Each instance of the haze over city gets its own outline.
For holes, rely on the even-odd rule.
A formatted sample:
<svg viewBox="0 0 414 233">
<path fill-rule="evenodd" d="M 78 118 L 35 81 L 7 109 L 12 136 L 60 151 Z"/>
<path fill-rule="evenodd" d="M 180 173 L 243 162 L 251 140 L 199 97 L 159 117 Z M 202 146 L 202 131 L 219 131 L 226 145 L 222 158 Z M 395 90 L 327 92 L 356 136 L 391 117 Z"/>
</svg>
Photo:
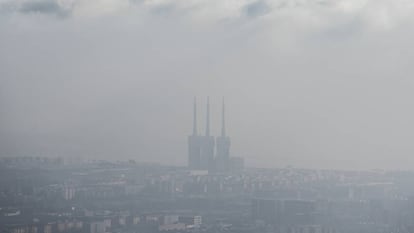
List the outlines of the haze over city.
<svg viewBox="0 0 414 233">
<path fill-rule="evenodd" d="M 414 67 L 411 63 L 414 56 L 414 3 L 407 0 L 84 0 L 0 0 L 0 233 L 414 233 Z"/>
<path fill-rule="evenodd" d="M 235 1 L 197 0 L 182 1 L 176 0 L 0 0 L 0 156 L 79 156 L 92 159 L 129 160 L 183 166 L 187 164 L 187 136 L 192 133 L 193 99 L 196 95 L 199 106 L 199 131 L 204 132 L 206 98 L 210 96 L 211 110 L 211 130 L 213 135 L 220 135 L 221 98 L 225 97 L 227 132 L 232 140 L 231 155 L 244 157 L 247 167 L 287 167 L 338 169 L 414 169 L 414 107 L 414 83 L 412 76 L 414 4 L 410 1 L 328 0 L 321 1 L 291 0 L 239 0 Z"/>
</svg>

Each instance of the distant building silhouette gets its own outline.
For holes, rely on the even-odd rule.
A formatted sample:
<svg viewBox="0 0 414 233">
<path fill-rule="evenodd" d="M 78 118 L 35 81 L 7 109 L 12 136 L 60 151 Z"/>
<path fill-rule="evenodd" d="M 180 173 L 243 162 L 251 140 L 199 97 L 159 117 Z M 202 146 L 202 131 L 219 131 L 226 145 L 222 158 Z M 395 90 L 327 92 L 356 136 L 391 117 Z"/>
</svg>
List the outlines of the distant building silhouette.
<svg viewBox="0 0 414 233">
<path fill-rule="evenodd" d="M 226 135 L 225 120 L 225 108 L 224 99 L 223 97 L 222 110 L 222 121 L 221 136 L 215 138 L 215 137 L 210 134 L 210 107 L 209 98 L 207 98 L 206 113 L 206 122 L 205 135 L 202 136 L 197 134 L 197 110 L 196 99 L 194 99 L 193 116 L 193 133 L 188 138 L 188 168 L 195 170 L 207 170 L 210 172 L 225 172 L 230 170 L 230 138 Z"/>
<path fill-rule="evenodd" d="M 225 118 L 225 106 L 224 99 L 223 97 L 222 108 L 222 121 L 221 136 L 217 137 L 216 140 L 217 147 L 216 150 L 216 167 L 217 171 L 221 172 L 228 171 L 230 167 L 230 139 L 227 135 L 226 137 Z"/>
<path fill-rule="evenodd" d="M 197 111 L 196 98 L 194 98 L 193 115 L 193 133 L 188 138 L 188 165 L 190 169 L 200 169 L 201 167 L 201 160 L 200 156 L 201 152 L 201 136 L 198 135 L 197 130 Z"/>
<path fill-rule="evenodd" d="M 208 170 L 210 171 L 214 170 L 214 152 L 215 142 L 214 137 L 210 135 L 210 109 L 209 98 L 207 98 L 206 115 L 206 127 L 205 136 L 201 136 L 200 165 L 200 169 L 204 170 Z"/>
</svg>

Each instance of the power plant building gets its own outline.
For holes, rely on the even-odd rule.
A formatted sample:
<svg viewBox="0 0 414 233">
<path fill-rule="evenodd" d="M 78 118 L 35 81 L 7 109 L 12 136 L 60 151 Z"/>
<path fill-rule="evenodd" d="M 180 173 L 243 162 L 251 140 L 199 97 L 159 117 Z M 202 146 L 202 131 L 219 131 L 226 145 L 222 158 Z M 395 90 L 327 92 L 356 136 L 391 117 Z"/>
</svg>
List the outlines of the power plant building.
<svg viewBox="0 0 414 233">
<path fill-rule="evenodd" d="M 229 170 L 230 166 L 230 138 L 226 135 L 225 120 L 225 107 L 224 100 L 223 98 L 222 111 L 222 121 L 221 136 L 215 138 L 215 137 L 210 134 L 210 106 L 209 99 L 207 99 L 206 112 L 206 126 L 204 135 L 198 135 L 197 126 L 197 108 L 196 101 L 194 98 L 193 115 L 193 133 L 188 138 L 188 167 L 193 170 L 207 170 L 210 172 L 225 172 Z"/>
</svg>

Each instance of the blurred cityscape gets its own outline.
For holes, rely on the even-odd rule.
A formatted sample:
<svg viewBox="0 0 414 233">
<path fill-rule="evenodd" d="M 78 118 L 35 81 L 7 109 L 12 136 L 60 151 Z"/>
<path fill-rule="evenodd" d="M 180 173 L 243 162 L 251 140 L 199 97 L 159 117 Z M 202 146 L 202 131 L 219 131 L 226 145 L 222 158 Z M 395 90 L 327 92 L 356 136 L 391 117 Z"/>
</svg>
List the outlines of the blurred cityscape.
<svg viewBox="0 0 414 233">
<path fill-rule="evenodd" d="M 178 232 L 233 232 L 237 233 L 270 232 L 280 233 L 387 232 L 414 232 L 414 172 L 394 171 L 344 171 L 299 169 L 290 167 L 278 169 L 262 169 L 235 167 L 225 172 L 211 172 L 186 168 L 137 163 L 133 160 L 121 162 L 95 161 L 84 161 L 80 158 L 72 159 L 37 157 L 12 157 L 0 159 L 0 167 L 0 232 L 23 233 L 83 232 L 87 233 Z"/>
<path fill-rule="evenodd" d="M 85 160 L 80 157 L 70 158 L 48 157 L 1 157 L 0 164 L 0 232 L 9 233 L 179 233 L 255 233 L 259 232 L 272 233 L 414 233 L 414 172 L 373 170 L 369 171 L 312 170 L 289 167 L 274 169 L 245 168 L 243 158 L 230 155 L 231 139 L 226 135 L 224 98 L 222 103 L 221 136 L 215 137 L 210 134 L 210 104 L 207 98 L 205 134 L 199 135 L 197 128 L 197 105 L 195 99 L 193 109 L 193 132 L 188 138 L 188 167 L 176 167 L 157 164 L 139 163 L 134 160 L 113 162 L 100 160 Z"/>
<path fill-rule="evenodd" d="M 414 98 L 414 67 L 411 63 L 414 57 L 414 1 L 406 0 L 86 0 L 0 0 L 0 233 L 414 233 L 414 110 L 411 106 Z"/>
</svg>

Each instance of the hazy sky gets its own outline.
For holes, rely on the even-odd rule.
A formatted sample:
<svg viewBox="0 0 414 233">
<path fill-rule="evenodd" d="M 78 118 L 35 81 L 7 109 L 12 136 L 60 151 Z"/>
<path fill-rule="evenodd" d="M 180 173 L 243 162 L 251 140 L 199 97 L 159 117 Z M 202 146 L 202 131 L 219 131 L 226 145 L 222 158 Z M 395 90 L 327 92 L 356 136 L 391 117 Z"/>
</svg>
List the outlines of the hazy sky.
<svg viewBox="0 0 414 233">
<path fill-rule="evenodd" d="M 221 97 L 225 95 L 227 106 L 227 131 L 232 140 L 231 155 L 244 156 L 249 166 L 281 167 L 291 165 L 299 167 L 356 169 L 371 168 L 414 169 L 414 46 L 414 2 L 410 0 L 150 0 L 0 0 L 0 156 L 36 155 L 55 156 L 82 156 L 90 158 L 132 159 L 185 165 L 187 158 L 187 136 L 191 133 L 193 96 L 199 96 L 199 115 L 204 115 L 206 96 L 210 96 L 212 112 L 212 133 L 218 135 L 220 131 L 220 111 Z M 199 119 L 199 131 L 204 131 L 204 118 Z"/>
</svg>

